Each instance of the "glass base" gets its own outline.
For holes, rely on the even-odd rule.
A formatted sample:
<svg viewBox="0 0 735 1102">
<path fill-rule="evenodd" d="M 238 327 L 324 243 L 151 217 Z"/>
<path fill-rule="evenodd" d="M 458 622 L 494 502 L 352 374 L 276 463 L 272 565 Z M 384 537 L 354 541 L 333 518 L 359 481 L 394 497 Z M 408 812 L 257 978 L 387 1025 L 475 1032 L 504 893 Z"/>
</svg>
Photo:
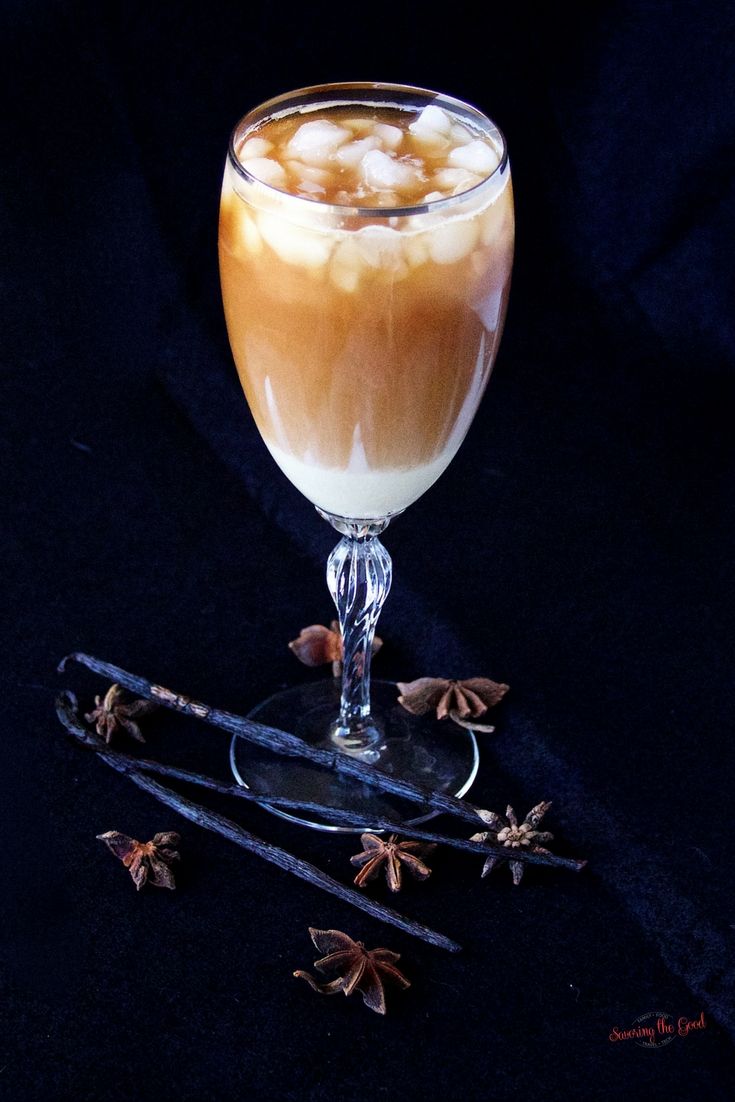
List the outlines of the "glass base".
<svg viewBox="0 0 735 1102">
<path fill-rule="evenodd" d="M 301 760 L 274 755 L 235 735 L 231 743 L 230 762 L 237 782 L 263 796 L 263 806 L 281 817 L 311 828 L 338 833 L 355 833 L 376 828 L 372 824 L 386 818 L 410 827 L 433 818 L 438 812 L 417 815 L 417 806 L 372 786 Z M 372 720 L 378 736 L 368 749 L 357 750 L 351 755 L 396 776 L 460 797 L 468 791 L 478 773 L 479 753 L 474 733 L 448 721 L 438 721 L 433 714 L 419 717 L 413 716 L 397 703 L 398 689 L 394 683 L 373 681 L 371 687 Z M 339 714 L 340 682 L 327 680 L 281 691 L 253 709 L 248 718 L 293 733 L 310 744 L 334 749 L 331 733 Z M 268 796 L 276 795 L 349 811 L 355 825 L 334 825 L 326 816 L 268 805 Z"/>
</svg>

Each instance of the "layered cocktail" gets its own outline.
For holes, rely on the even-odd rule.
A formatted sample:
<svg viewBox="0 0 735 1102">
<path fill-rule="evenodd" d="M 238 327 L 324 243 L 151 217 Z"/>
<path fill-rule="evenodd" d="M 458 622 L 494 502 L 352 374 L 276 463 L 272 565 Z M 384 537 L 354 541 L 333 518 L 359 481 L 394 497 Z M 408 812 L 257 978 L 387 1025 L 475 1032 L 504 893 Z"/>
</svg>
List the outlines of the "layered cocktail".
<svg viewBox="0 0 735 1102">
<path fill-rule="evenodd" d="M 464 437 L 485 388 L 501 334 L 510 280 L 513 243 L 513 203 L 509 169 L 501 134 L 480 115 L 449 103 L 399 107 L 388 102 L 344 104 L 335 90 L 334 101 L 274 112 L 237 130 L 225 176 L 221 207 L 220 258 L 226 320 L 236 365 L 258 429 L 277 464 L 306 497 L 328 513 L 344 517 L 377 518 L 397 513 L 419 497 L 445 470 Z"/>
<path fill-rule="evenodd" d="M 239 376 L 259 432 L 280 469 L 344 537 L 329 557 L 327 580 L 338 610 L 344 650 L 341 692 L 329 684 L 288 691 L 255 710 L 259 719 L 413 779 L 420 771 L 433 787 L 459 794 L 468 788 L 478 764 L 473 735 L 423 734 L 410 716 L 396 714 L 395 690 L 383 689 L 384 715 L 376 715 L 370 696 L 370 654 L 375 625 L 391 582 L 391 559 L 378 537 L 392 518 L 423 494 L 448 466 L 469 428 L 493 367 L 506 312 L 513 253 L 514 217 L 509 164 L 503 136 L 494 124 L 475 108 L 436 93 L 398 85 L 352 84 L 303 89 L 271 101 L 249 113 L 233 131 L 223 182 L 220 224 L 220 267 L 227 328 Z M 369 826 L 371 811 L 387 811 L 381 803 L 334 786 L 307 768 L 245 762 L 241 770 L 235 743 L 232 763 L 238 777 L 252 779 L 261 790 L 355 809 L 356 826 Z"/>
</svg>

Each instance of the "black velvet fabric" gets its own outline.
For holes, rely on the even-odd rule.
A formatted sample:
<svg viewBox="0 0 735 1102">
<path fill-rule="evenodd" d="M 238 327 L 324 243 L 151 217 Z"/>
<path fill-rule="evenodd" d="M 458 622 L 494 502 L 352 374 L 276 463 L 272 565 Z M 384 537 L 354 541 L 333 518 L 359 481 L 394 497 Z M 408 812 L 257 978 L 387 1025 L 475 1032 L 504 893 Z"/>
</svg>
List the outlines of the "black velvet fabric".
<svg viewBox="0 0 735 1102">
<path fill-rule="evenodd" d="M 733 7 L 716 3 L 486 6 L 480 14 L 396 5 L 353 11 L 223 4 L 70 3 L 4 4 L 3 291 L 4 576 L 8 584 L 2 743 L 3 853 L 0 1093 L 11 1100 L 461 1099 L 732 1099 L 735 985 L 730 813 L 733 805 L 733 183 Z M 457 957 L 426 947 L 182 820 L 68 742 L 54 718 L 54 694 L 66 683 L 89 705 L 101 682 L 77 670 L 60 679 L 54 669 L 64 653 L 81 648 L 207 701 L 242 713 L 276 689 L 325 675 L 299 667 L 285 645 L 304 625 L 332 618 L 322 571 L 335 535 L 274 467 L 252 424 L 230 359 L 219 300 L 215 249 L 218 194 L 228 132 L 241 113 L 271 95 L 312 82 L 369 78 L 424 84 L 474 102 L 498 120 L 510 144 L 517 204 L 518 246 L 511 307 L 496 371 L 466 443 L 441 481 L 386 531 L 396 579 L 379 627 L 386 643 L 374 669 L 383 678 L 489 675 L 512 685 L 493 736 L 485 736 L 473 799 L 497 810 L 554 801 L 546 820 L 561 852 L 590 859 L 583 874 L 531 868 L 517 889 L 504 869 L 481 882 L 476 859 L 440 850 L 428 885 L 408 884 L 398 907 L 463 943 Z M 413 986 L 380 1019 L 355 999 L 323 999 L 291 976 L 314 960 L 306 927 L 334 927 L 399 952 Z M 95 836 L 113 828 L 146 840 L 159 829 L 182 832 L 178 891 L 139 893 Z M 355 841 L 307 832 L 256 809 L 208 798 L 208 803 L 348 882 Z M 149 753 L 227 778 L 227 740 L 216 732 L 167 714 L 149 725 Z M 649 1011 L 704 1021 L 707 1027 L 653 1051 L 610 1036 Z"/>
</svg>

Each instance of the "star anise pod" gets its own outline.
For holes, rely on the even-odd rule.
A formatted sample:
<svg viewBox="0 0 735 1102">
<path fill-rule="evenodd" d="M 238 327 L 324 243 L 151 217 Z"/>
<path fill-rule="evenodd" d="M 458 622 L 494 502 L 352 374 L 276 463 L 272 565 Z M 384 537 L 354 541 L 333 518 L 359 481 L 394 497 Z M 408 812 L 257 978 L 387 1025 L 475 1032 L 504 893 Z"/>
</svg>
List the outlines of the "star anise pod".
<svg viewBox="0 0 735 1102">
<path fill-rule="evenodd" d="M 509 686 L 486 678 L 473 678 L 461 680 L 423 677 L 408 683 L 398 683 L 399 694 L 398 701 L 406 710 L 415 715 L 421 715 L 433 709 L 440 720 L 448 717 L 461 726 L 473 730 L 491 733 L 494 726 L 478 724 L 475 720 L 500 701 L 509 690 Z"/>
<path fill-rule="evenodd" d="M 393 892 L 397 892 L 401 889 L 402 869 L 403 865 L 416 880 L 426 880 L 431 874 L 431 870 L 422 859 L 432 853 L 436 848 L 436 844 L 413 841 L 398 842 L 398 835 L 392 834 L 385 840 L 373 833 L 364 833 L 360 836 L 364 852 L 350 858 L 351 863 L 361 868 L 354 880 L 356 886 L 363 887 L 367 882 L 376 878 L 384 866 L 388 888 Z"/>
<path fill-rule="evenodd" d="M 538 843 L 553 840 L 553 834 L 536 829 L 552 803 L 542 801 L 530 810 L 523 822 L 519 825 L 513 809 L 509 804 L 506 811 L 506 819 L 491 811 L 479 811 L 480 817 L 492 828 L 488 831 L 477 833 L 471 837 L 471 841 L 492 841 L 512 849 L 527 848 L 534 852 L 547 854 L 551 852 Z M 524 871 L 524 862 L 511 860 L 510 853 L 508 858 L 514 885 L 520 884 Z M 483 878 L 504 862 L 507 858 L 492 854 L 486 859 L 482 873 Z"/>
<path fill-rule="evenodd" d="M 177 850 L 172 848 L 179 844 L 180 836 L 175 832 L 156 833 L 152 840 L 144 843 L 116 831 L 109 831 L 96 837 L 105 842 L 113 854 L 120 859 L 128 870 L 138 890 L 147 882 L 159 887 L 175 890 L 175 881 L 170 865 L 173 860 L 177 860 L 180 856 Z"/>
<path fill-rule="evenodd" d="M 293 973 L 295 977 L 305 979 L 315 991 L 329 995 L 342 992 L 349 997 L 356 989 L 362 993 L 364 1004 L 377 1013 L 386 1014 L 386 1007 L 384 985 L 385 981 L 393 982 L 403 989 L 410 987 L 410 982 L 395 965 L 400 958 L 399 954 L 384 948 L 367 950 L 362 942 L 354 940 L 341 931 L 309 929 L 309 933 L 318 952 L 326 954 L 313 965 L 321 973 L 339 973 L 335 979 L 322 983 L 307 972 L 298 970 Z"/>
<path fill-rule="evenodd" d="M 156 709 L 157 705 L 151 701 L 136 699 L 126 703 L 123 699 L 123 691 L 118 684 L 112 684 L 103 698 L 95 696 L 95 710 L 85 715 L 87 722 L 95 723 L 97 733 L 109 744 L 113 736 L 120 730 L 124 731 L 137 741 L 146 742 L 134 718 L 147 714 Z"/>
<path fill-rule="evenodd" d="M 329 628 L 322 625 L 312 625 L 302 629 L 298 637 L 287 645 L 297 657 L 306 666 L 314 667 L 331 662 L 333 677 L 339 677 L 342 671 L 343 643 L 338 621 L 333 620 Z M 375 655 L 382 645 L 382 639 L 375 635 L 372 645 L 371 654 Z"/>
</svg>

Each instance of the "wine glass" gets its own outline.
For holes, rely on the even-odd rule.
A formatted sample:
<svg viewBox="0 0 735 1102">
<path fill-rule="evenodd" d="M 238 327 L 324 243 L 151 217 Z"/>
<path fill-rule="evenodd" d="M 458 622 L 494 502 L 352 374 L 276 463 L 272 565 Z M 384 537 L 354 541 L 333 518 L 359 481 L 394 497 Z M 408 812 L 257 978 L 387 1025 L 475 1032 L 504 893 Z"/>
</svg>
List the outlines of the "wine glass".
<svg viewBox="0 0 735 1102">
<path fill-rule="evenodd" d="M 503 134 L 481 111 L 448 96 L 404 85 L 355 83 L 315 86 L 279 96 L 248 113 L 233 130 L 224 174 L 219 233 L 223 302 L 233 356 L 255 423 L 277 466 L 342 536 L 328 559 L 327 580 L 337 610 L 344 651 L 341 684 L 326 680 L 280 692 L 253 710 L 252 717 L 318 745 L 330 746 L 393 774 L 462 796 L 477 774 L 478 752 L 474 733 L 428 717 L 414 717 L 398 705 L 396 685 L 369 682 L 375 625 L 391 584 L 391 558 L 379 538 L 391 521 L 430 487 L 450 463 L 470 426 L 492 369 L 504 322 L 511 273 L 514 223 L 510 168 Z M 372 817 L 405 819 L 410 813 L 389 795 L 305 763 L 274 757 L 235 737 L 230 757 L 237 780 L 267 797 L 275 794 L 354 811 L 355 830 L 369 828 Z M 326 830 L 341 830 L 324 817 L 291 812 L 286 817 Z"/>
</svg>

